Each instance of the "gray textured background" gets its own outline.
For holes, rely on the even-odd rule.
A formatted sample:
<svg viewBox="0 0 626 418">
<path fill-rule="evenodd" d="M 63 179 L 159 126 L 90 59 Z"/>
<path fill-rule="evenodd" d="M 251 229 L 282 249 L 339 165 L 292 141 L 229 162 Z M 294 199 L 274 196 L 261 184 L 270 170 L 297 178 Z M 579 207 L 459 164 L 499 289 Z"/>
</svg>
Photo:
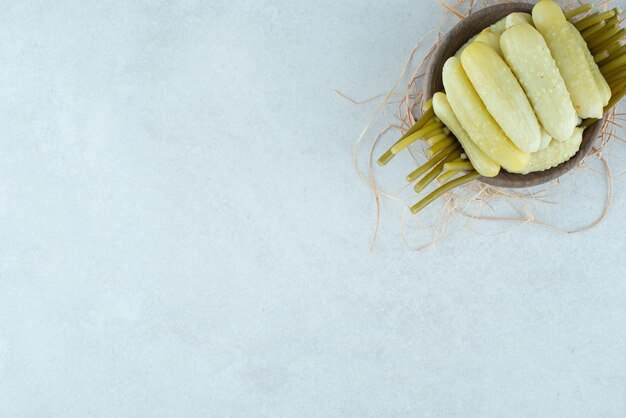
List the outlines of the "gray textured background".
<svg viewBox="0 0 626 418">
<path fill-rule="evenodd" d="M 527 225 L 493 237 L 457 231 L 452 239 L 422 253 L 411 252 L 401 243 L 397 219 L 386 209 L 376 252 L 368 252 L 374 221 L 372 194 L 357 181 L 351 162 L 352 146 L 372 107 L 353 107 L 333 94 L 334 87 L 358 97 L 369 97 L 390 86 L 418 36 L 444 15 L 436 1 L 72 1 L 22 1 L 0 1 L 0 417 L 390 416 L 435 417 L 622 417 L 626 415 L 626 271 L 624 267 L 626 196 L 624 177 L 616 181 L 614 204 L 605 222 L 589 233 L 567 236 Z M 575 220 L 587 206 L 575 203 L 562 206 L 559 217 Z M 625 160 L 612 160 L 623 172 Z"/>
</svg>

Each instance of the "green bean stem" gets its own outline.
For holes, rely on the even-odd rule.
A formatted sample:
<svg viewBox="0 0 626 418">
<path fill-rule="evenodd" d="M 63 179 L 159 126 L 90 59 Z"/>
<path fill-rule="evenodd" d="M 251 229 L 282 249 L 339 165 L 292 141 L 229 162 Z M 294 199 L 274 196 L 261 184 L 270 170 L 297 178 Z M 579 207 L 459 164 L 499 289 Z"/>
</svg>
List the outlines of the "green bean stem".
<svg viewBox="0 0 626 418">
<path fill-rule="evenodd" d="M 614 74 L 604 78 L 610 87 L 610 86 L 614 86 L 616 87 L 622 84 L 621 80 L 625 75 L 626 77 L 626 72 L 622 71 L 621 71 Z M 620 88 L 616 88 L 617 91 Z"/>
<path fill-rule="evenodd" d="M 462 152 L 460 148 L 454 151 L 443 160 L 440 162 L 427 174 L 415 185 L 414 190 L 418 193 L 422 192 L 427 186 L 431 183 L 443 172 L 443 168 L 446 164 L 455 160 L 459 157 Z"/>
<path fill-rule="evenodd" d="M 614 47 L 612 51 L 610 49 L 606 49 L 609 54 L 609 59 L 605 62 L 608 63 L 619 58 L 625 54 L 626 54 L 626 45 L 621 45 L 621 43 L 616 43 L 617 47 L 616 48 Z"/>
<path fill-rule="evenodd" d="M 605 108 L 605 112 L 609 110 L 619 102 L 626 94 L 626 83 L 625 83 L 623 84 L 622 84 L 621 88 L 616 90 L 614 94 L 612 96 L 608 104 Z"/>
<path fill-rule="evenodd" d="M 625 64 L 626 66 L 626 55 L 624 55 L 609 62 L 600 67 L 600 72 L 601 70 L 602 74 L 607 74 L 617 69 L 624 67 Z"/>
<path fill-rule="evenodd" d="M 611 98 L 612 97 L 618 93 L 626 84 L 624 81 L 617 81 L 609 84 L 612 94 Z M 606 107 L 605 110 L 607 109 Z"/>
<path fill-rule="evenodd" d="M 435 117 L 434 109 L 432 108 L 427 109 L 424 113 L 420 118 L 403 136 L 399 141 L 416 132 L 422 128 L 428 123 Z"/>
<path fill-rule="evenodd" d="M 601 44 L 597 46 L 589 46 L 589 48 L 593 53 L 597 53 L 598 52 L 606 49 L 614 43 L 621 40 L 625 35 L 626 37 L 626 28 L 622 28 L 624 29 L 621 29 L 610 38 Z"/>
<path fill-rule="evenodd" d="M 453 171 L 449 171 L 445 172 L 438 177 L 437 180 L 438 184 L 443 184 L 457 175 L 463 171 L 461 170 L 451 170 Z"/>
<path fill-rule="evenodd" d="M 625 77 L 626 76 L 626 72 L 619 72 L 610 77 L 607 77 L 606 80 L 609 85 L 620 85 L 622 81 Z"/>
<path fill-rule="evenodd" d="M 606 33 L 612 30 L 619 31 L 619 25 L 618 27 L 619 21 L 615 15 L 613 18 L 600 23 L 604 23 L 604 26 L 601 31 L 599 31 L 585 39 L 589 43 L 597 40 L 602 36 L 606 35 Z"/>
<path fill-rule="evenodd" d="M 418 131 L 422 128 L 433 119 L 434 115 L 434 110 L 431 106 L 421 117 L 396 143 L 397 144 L 410 135 Z M 395 155 L 391 151 L 389 148 L 378 160 L 378 165 L 382 166 L 386 165 Z"/>
<path fill-rule="evenodd" d="M 604 43 L 619 32 L 620 28 L 617 26 L 612 26 L 614 27 L 604 29 L 599 36 L 595 37 L 587 42 L 589 49 L 593 49 L 605 44 Z"/>
<path fill-rule="evenodd" d="M 454 161 L 449 163 L 445 164 L 444 169 L 444 171 L 464 170 L 468 171 L 469 170 L 474 170 L 474 168 L 470 161 L 465 161 Z"/>
<path fill-rule="evenodd" d="M 622 81 L 621 83 L 615 84 L 611 86 L 612 96 L 608 104 L 604 109 L 604 113 L 608 112 L 612 108 L 626 95 L 626 82 Z M 581 126 L 584 128 L 586 128 L 594 124 L 598 119 L 592 118 L 584 120 Z"/>
<path fill-rule="evenodd" d="M 437 129 L 433 129 L 432 125 L 430 128 L 430 131 L 423 135 L 422 140 L 426 141 L 432 138 L 443 134 L 446 135 L 448 134 L 443 130 L 445 130 L 445 126 L 440 122 L 436 122 Z M 428 125 L 424 128 L 425 130 L 428 126 Z"/>
<path fill-rule="evenodd" d="M 570 11 L 565 13 L 565 17 L 569 20 L 592 9 L 592 5 L 590 4 L 583 4 L 583 5 Z"/>
<path fill-rule="evenodd" d="M 416 132 L 414 132 L 410 135 L 404 137 L 399 141 L 394 144 L 381 158 L 381 159 L 389 153 L 392 157 L 399 153 L 393 151 L 399 146 L 405 148 L 417 140 L 425 133 L 431 132 L 432 127 L 435 122 L 432 120 L 427 123 L 424 127 Z"/>
<path fill-rule="evenodd" d="M 416 214 L 422 210 L 436 199 L 455 188 L 459 187 L 471 182 L 480 177 L 480 174 L 477 172 L 471 172 L 459 178 L 446 183 L 437 189 L 432 192 L 413 206 L 411 208 L 411 213 Z"/>
<path fill-rule="evenodd" d="M 598 19 L 600 12 L 596 12 L 589 15 L 575 23 L 574 24 L 575 27 L 580 31 L 582 31 L 592 26 L 605 20 L 602 16 Z"/>
<path fill-rule="evenodd" d="M 594 60 L 596 63 L 596 64 L 600 63 L 605 60 L 609 58 L 610 56 L 609 52 L 605 50 L 599 53 L 594 56 Z"/>
<path fill-rule="evenodd" d="M 433 99 L 431 97 L 422 107 L 422 111 L 425 112 L 432 108 Z"/>
<path fill-rule="evenodd" d="M 609 72 L 607 72 L 603 74 L 604 78 L 608 81 L 610 79 L 614 80 L 617 76 L 622 76 L 622 77 L 626 75 L 626 69 L 623 67 L 621 67 L 616 69 Z"/>
<path fill-rule="evenodd" d="M 429 159 L 428 161 L 408 175 L 406 178 L 408 182 L 412 182 L 421 176 L 453 152 L 460 147 L 460 144 L 454 143 L 443 150 L 435 156 Z"/>
<path fill-rule="evenodd" d="M 399 141 L 416 132 L 422 128 L 428 123 L 435 117 L 434 109 L 432 107 L 427 109 L 424 113 L 408 131 L 401 137 Z"/>
<path fill-rule="evenodd" d="M 418 131 L 407 137 L 398 143 L 392 146 L 391 150 L 392 154 L 397 154 L 408 147 L 409 145 L 418 140 L 434 133 L 438 133 L 441 131 L 442 125 L 438 123 L 433 122 L 432 124 L 426 126 L 422 129 Z"/>
<path fill-rule="evenodd" d="M 608 11 L 600 13 L 595 13 L 586 17 L 586 18 L 582 19 L 573 25 L 580 31 L 588 28 L 598 23 L 608 19 L 616 15 L 617 9 L 613 9 Z"/>
<path fill-rule="evenodd" d="M 606 25 L 606 21 L 602 21 L 588 28 L 581 32 L 581 34 L 585 40 L 586 41 L 588 42 L 593 39 L 594 36 L 604 29 Z"/>
<path fill-rule="evenodd" d="M 605 21 L 606 25 L 606 27 L 618 26 L 620 22 L 620 18 L 619 15 L 616 15 Z"/>
<path fill-rule="evenodd" d="M 610 45 L 605 48 L 609 54 L 613 57 L 617 56 L 618 52 L 622 53 L 624 52 L 622 49 L 623 45 L 622 44 L 619 40 Z"/>
<path fill-rule="evenodd" d="M 457 142 L 456 138 L 449 137 L 436 143 L 430 147 L 426 150 L 426 156 L 431 157 L 451 144 L 455 142 Z"/>
<path fill-rule="evenodd" d="M 431 137 L 426 140 L 426 141 L 430 147 L 431 146 L 441 141 L 442 140 L 447 138 L 448 136 L 449 135 L 444 132 L 441 132 L 443 133 Z"/>
</svg>

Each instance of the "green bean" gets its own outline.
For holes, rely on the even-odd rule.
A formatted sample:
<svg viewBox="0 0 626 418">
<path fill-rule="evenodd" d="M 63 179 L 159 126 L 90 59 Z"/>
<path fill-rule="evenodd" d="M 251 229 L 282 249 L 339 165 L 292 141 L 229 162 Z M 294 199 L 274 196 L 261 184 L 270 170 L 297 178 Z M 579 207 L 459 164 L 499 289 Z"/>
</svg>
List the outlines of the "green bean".
<svg viewBox="0 0 626 418">
<path fill-rule="evenodd" d="M 589 49 L 596 53 L 603 50 L 608 49 L 608 47 L 612 45 L 614 42 L 619 41 L 625 36 L 626 36 L 626 28 L 622 28 L 624 29 L 621 29 L 610 38 L 599 45 L 595 46 L 589 46 Z"/>
<path fill-rule="evenodd" d="M 619 93 L 626 85 L 626 81 L 622 80 L 620 81 L 616 81 L 610 84 L 610 88 L 612 93 L 611 99 Z M 607 111 L 608 107 L 604 109 Z"/>
<path fill-rule="evenodd" d="M 619 20 L 617 16 L 613 16 L 613 17 L 603 22 L 605 25 L 603 31 L 599 34 L 603 34 L 612 29 L 618 26 L 619 22 Z M 589 38 L 589 41 L 597 39 L 597 34 Z"/>
<path fill-rule="evenodd" d="M 411 212 L 415 214 L 422 210 L 431 203 L 438 198 L 453 189 L 469 183 L 474 180 L 480 177 L 479 173 L 474 171 L 463 176 L 459 178 L 446 183 L 437 189 L 432 192 L 424 198 L 417 203 L 411 207 Z"/>
<path fill-rule="evenodd" d="M 604 113 L 608 112 L 612 108 L 626 95 L 626 81 L 621 82 L 610 87 L 613 93 L 611 99 L 607 105 L 604 109 Z M 585 128 L 586 128 L 594 124 L 598 119 L 591 118 L 586 120 L 580 125 Z"/>
<path fill-rule="evenodd" d="M 426 150 L 426 155 L 430 157 L 434 155 L 445 148 L 454 143 L 457 142 L 456 138 L 450 137 L 436 143 L 430 147 Z"/>
<path fill-rule="evenodd" d="M 621 46 L 612 52 L 608 50 L 607 51 L 610 55 L 609 59 L 607 63 L 619 58 L 626 54 L 626 45 Z"/>
<path fill-rule="evenodd" d="M 418 131 L 407 137 L 398 143 L 392 146 L 391 151 L 393 154 L 397 154 L 408 147 L 409 145 L 418 140 L 434 133 L 440 133 L 442 125 L 438 123 L 433 122 L 422 129 Z"/>
<path fill-rule="evenodd" d="M 427 174 L 415 185 L 414 189 L 418 194 L 422 191 L 442 173 L 444 165 L 458 158 L 462 152 L 460 148 L 453 152 L 440 162 Z"/>
<path fill-rule="evenodd" d="M 430 159 L 407 176 L 406 178 L 408 182 L 412 182 L 421 176 L 429 170 L 434 166 L 453 152 L 461 146 L 458 144 L 453 144 L 448 147 Z"/>
<path fill-rule="evenodd" d="M 446 182 L 455 176 L 459 174 L 463 170 L 453 170 L 442 173 L 437 179 L 438 183 L 442 184 Z"/>
<path fill-rule="evenodd" d="M 606 80 L 610 79 L 614 79 L 616 75 L 625 75 L 626 73 L 626 69 L 622 67 L 621 67 L 605 73 L 603 73 L 603 75 Z"/>
<path fill-rule="evenodd" d="M 613 27 L 605 29 L 599 36 L 595 37 L 587 42 L 589 49 L 593 49 L 598 47 L 598 46 L 602 45 L 609 39 L 616 34 L 617 34 L 620 29 L 618 26 L 613 26 Z"/>
<path fill-rule="evenodd" d="M 606 25 L 607 28 L 619 25 L 620 21 L 619 15 L 616 15 L 611 18 L 605 21 Z"/>
<path fill-rule="evenodd" d="M 590 4 L 583 4 L 583 5 L 570 11 L 565 13 L 565 17 L 569 20 L 592 9 L 592 5 Z"/>
<path fill-rule="evenodd" d="M 580 31 L 588 28 L 600 22 L 608 19 L 616 15 L 617 9 L 613 9 L 608 11 L 600 13 L 595 13 L 586 17 L 573 25 Z"/>
<path fill-rule="evenodd" d="M 377 161 L 377 163 L 381 166 L 383 166 L 387 164 L 395 155 L 396 154 L 392 154 L 390 150 L 387 150 Z"/>
<path fill-rule="evenodd" d="M 456 162 L 458 161 L 454 161 L 449 163 L 445 164 L 444 169 L 444 171 L 463 170 L 473 170 L 474 168 L 470 161 L 464 161 Z"/>
<path fill-rule="evenodd" d="M 595 123 L 598 119 L 592 118 L 588 118 L 590 119 L 585 119 L 581 124 L 580 126 L 586 129 L 587 128 Z"/>
<path fill-rule="evenodd" d="M 607 52 L 613 57 L 620 55 L 626 51 L 622 49 L 624 45 L 621 44 L 621 41 L 618 40 L 606 48 Z"/>
<path fill-rule="evenodd" d="M 609 77 L 606 77 L 605 79 L 609 85 L 613 84 L 614 85 L 619 81 L 623 79 L 626 75 L 626 71 L 621 71 L 617 73 L 616 73 Z"/>
<path fill-rule="evenodd" d="M 439 122 L 436 122 L 438 129 L 433 130 L 431 126 L 430 132 L 426 133 L 422 138 L 424 141 L 428 141 L 432 138 L 442 135 L 446 135 L 448 134 L 444 131 L 445 127 L 445 126 Z"/>
<path fill-rule="evenodd" d="M 589 15 L 575 23 L 574 24 L 575 27 L 580 31 L 582 31 L 600 22 L 605 20 L 605 18 L 601 17 L 600 16 L 600 12 L 596 12 Z M 600 17 L 599 19 L 597 18 Z"/>
<path fill-rule="evenodd" d="M 424 112 L 424 114 L 420 118 L 403 136 L 399 141 L 416 132 L 422 128 L 433 119 L 435 115 L 434 111 L 431 107 Z"/>
<path fill-rule="evenodd" d="M 605 112 L 609 110 L 619 102 L 626 94 L 626 83 L 623 83 L 621 89 L 617 90 L 616 91 L 611 98 L 608 104 L 605 108 Z"/>
<path fill-rule="evenodd" d="M 448 137 L 448 134 L 447 134 L 443 132 L 442 133 L 431 137 L 426 140 L 427 143 L 431 146 L 435 144 Z"/>
<path fill-rule="evenodd" d="M 595 35 L 599 33 L 604 29 L 606 25 L 606 21 L 602 21 L 581 32 L 581 34 L 585 40 L 585 41 L 589 42 L 594 36 Z"/>
<path fill-rule="evenodd" d="M 418 131 L 422 128 L 433 119 L 434 115 L 434 111 L 431 106 L 422 116 L 396 143 L 397 144 L 407 137 Z M 386 165 L 395 155 L 389 148 L 377 161 L 380 166 Z"/>
<path fill-rule="evenodd" d="M 622 68 L 626 63 L 626 55 L 619 57 L 607 63 L 600 67 L 600 72 L 601 70 L 602 74 L 606 74 L 616 69 Z"/>
<path fill-rule="evenodd" d="M 377 161 L 377 163 L 379 166 L 383 166 L 387 164 L 395 155 L 390 152 L 390 150 L 387 151 L 381 155 Z"/>
<path fill-rule="evenodd" d="M 594 61 L 597 63 L 600 63 L 605 60 L 609 58 L 610 56 L 609 52 L 605 50 L 600 53 L 595 55 L 594 57 Z"/>
</svg>

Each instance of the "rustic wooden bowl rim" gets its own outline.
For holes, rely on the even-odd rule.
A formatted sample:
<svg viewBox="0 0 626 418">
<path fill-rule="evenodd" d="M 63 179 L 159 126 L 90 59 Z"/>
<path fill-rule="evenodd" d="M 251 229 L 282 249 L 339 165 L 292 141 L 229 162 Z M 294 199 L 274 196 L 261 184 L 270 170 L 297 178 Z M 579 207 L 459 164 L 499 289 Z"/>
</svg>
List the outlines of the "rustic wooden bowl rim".
<svg viewBox="0 0 626 418">
<path fill-rule="evenodd" d="M 452 56 L 472 37 L 487 27 L 513 12 L 531 12 L 533 5 L 525 3 L 507 3 L 487 7 L 477 11 L 454 26 L 443 38 L 437 47 L 429 66 L 427 73 L 425 88 L 425 97 L 430 98 L 438 91 L 443 91 L 442 71 L 445 61 Z M 492 178 L 480 177 L 481 182 L 494 186 L 512 188 L 522 188 L 536 186 L 552 181 L 562 176 L 580 164 L 583 159 L 589 154 L 595 141 L 601 130 L 602 119 L 589 127 L 585 130 L 581 147 L 577 154 L 565 163 L 551 169 L 541 172 L 532 173 L 525 175 L 509 173 L 503 170 L 498 176 Z"/>
</svg>

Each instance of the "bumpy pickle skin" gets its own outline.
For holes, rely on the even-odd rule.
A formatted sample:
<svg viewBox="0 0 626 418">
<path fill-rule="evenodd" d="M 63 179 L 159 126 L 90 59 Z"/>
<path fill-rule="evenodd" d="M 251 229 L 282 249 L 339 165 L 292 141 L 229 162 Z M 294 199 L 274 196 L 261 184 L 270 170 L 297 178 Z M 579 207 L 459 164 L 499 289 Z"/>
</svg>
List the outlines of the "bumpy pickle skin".
<svg viewBox="0 0 626 418">
<path fill-rule="evenodd" d="M 583 136 L 584 128 L 576 128 L 571 138 L 565 142 L 552 141 L 546 149 L 532 154 L 528 164 L 523 170 L 518 171 L 519 174 L 526 174 L 543 171 L 553 168 L 571 159 L 580 149 Z"/>
<path fill-rule="evenodd" d="M 485 29 L 478 36 L 473 43 L 481 42 L 490 46 L 496 51 L 499 56 L 503 56 L 500 47 L 500 34 L 494 33 L 489 29 Z"/>
<path fill-rule="evenodd" d="M 512 143 L 489 113 L 468 78 L 458 58 L 452 57 L 445 64 L 443 70 L 443 81 L 449 103 L 462 126 L 467 132 L 474 143 L 489 157 L 508 171 L 519 171 L 525 168 L 530 158 L 530 154 L 523 152 Z"/>
<path fill-rule="evenodd" d="M 535 26 L 545 40 L 569 91 L 573 103 L 579 117 L 584 118 L 601 118 L 603 111 L 603 101 L 582 49 L 570 30 L 566 19 L 559 5 L 551 0 L 542 0 L 534 6 L 532 14 Z"/>
<path fill-rule="evenodd" d="M 472 44 L 479 41 L 487 44 L 493 47 L 499 55 L 503 56 L 500 49 L 500 33 L 496 33 L 487 28 L 474 36 L 467 42 L 455 53 L 455 57 L 460 58 L 463 52 Z"/>
<path fill-rule="evenodd" d="M 533 24 L 532 17 L 529 13 L 513 13 L 505 18 L 505 29 L 509 29 L 514 26 L 520 24 Z"/>
<path fill-rule="evenodd" d="M 498 34 L 502 34 L 507 28 L 506 25 L 506 21 L 507 17 L 505 17 L 492 25 L 491 25 L 489 29 L 493 32 Z"/>
<path fill-rule="evenodd" d="M 476 170 L 484 177 L 494 177 L 498 175 L 500 171 L 500 165 L 487 156 L 471 139 L 457 118 L 448 101 L 446 94 L 439 92 L 434 95 L 433 100 L 433 107 L 436 115 L 455 136 L 461 144 L 470 161 Z"/>
<path fill-rule="evenodd" d="M 552 140 L 552 138 L 542 127 L 541 132 L 541 143 L 539 149 L 539 151 L 546 149 L 550 144 Z"/>
<path fill-rule="evenodd" d="M 601 72 L 595 60 L 588 47 L 586 42 L 580 33 L 572 24 L 568 22 L 567 25 L 573 36 L 577 41 L 586 58 L 589 68 L 590 69 L 595 83 L 601 95 L 603 107 L 607 105 L 611 97 L 611 91 L 607 82 Z"/>
<path fill-rule="evenodd" d="M 487 109 L 502 129 L 506 135 L 518 148 L 527 153 L 536 152 L 539 148 L 541 141 L 541 133 L 539 124 L 527 96 L 509 67 L 493 48 L 481 42 L 477 41 L 468 47 L 462 54 L 461 60 L 464 70 Z"/>
<path fill-rule="evenodd" d="M 530 25 L 520 25 L 512 26 L 501 37 L 501 47 L 506 61 L 523 88 L 534 110 L 541 125 L 548 133 L 552 137 L 558 141 L 566 141 L 572 136 L 578 120 L 577 114 L 563 79 L 544 39 L 538 31 Z"/>
<path fill-rule="evenodd" d="M 455 57 L 460 58 L 465 49 L 475 41 L 481 34 L 482 33 L 478 33 L 471 38 L 455 53 Z"/>
</svg>

